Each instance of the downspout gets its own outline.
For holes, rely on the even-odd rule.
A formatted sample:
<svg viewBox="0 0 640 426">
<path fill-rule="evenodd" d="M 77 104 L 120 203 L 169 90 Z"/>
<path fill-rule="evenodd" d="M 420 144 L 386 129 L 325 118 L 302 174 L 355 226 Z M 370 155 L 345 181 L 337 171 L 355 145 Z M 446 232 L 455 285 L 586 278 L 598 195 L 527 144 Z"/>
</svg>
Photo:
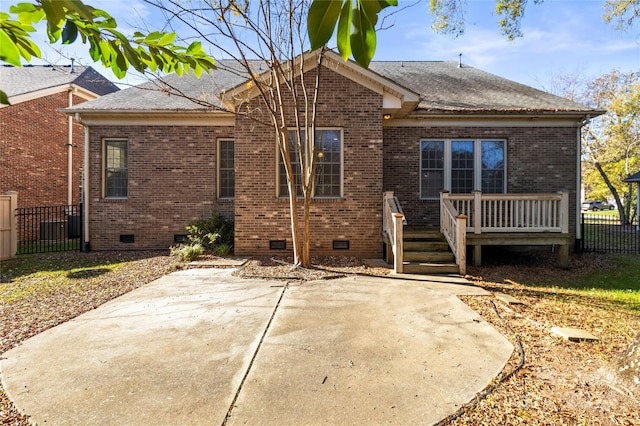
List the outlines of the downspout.
<svg viewBox="0 0 640 426">
<path fill-rule="evenodd" d="M 67 205 L 72 205 L 73 203 L 73 138 L 73 118 L 70 114 L 68 117 L 68 141 L 67 145 L 68 151 L 68 158 L 67 197 Z M 73 105 L 73 90 L 75 89 L 70 88 L 68 92 L 68 106 L 70 109 Z"/>
<path fill-rule="evenodd" d="M 90 232 L 89 219 L 89 206 L 90 202 L 89 193 L 89 178 L 90 154 L 89 150 L 90 132 L 88 125 L 84 125 L 84 142 L 83 175 L 82 177 L 83 181 L 82 190 L 83 188 L 82 201 L 82 209 L 83 207 L 82 215 L 83 219 L 82 224 L 83 228 L 82 237 L 83 235 L 82 252 L 86 253 L 90 251 L 89 230 Z M 80 115 L 76 112 L 76 119 L 81 123 Z"/>
<path fill-rule="evenodd" d="M 577 131 L 577 167 L 576 172 L 577 176 L 576 200 L 576 239 L 576 248 L 579 240 L 582 240 L 581 219 L 581 211 L 580 207 L 581 203 L 582 188 L 581 151 L 581 135 L 582 127 L 590 123 L 592 117 L 588 114 L 585 119 L 578 122 Z"/>
</svg>

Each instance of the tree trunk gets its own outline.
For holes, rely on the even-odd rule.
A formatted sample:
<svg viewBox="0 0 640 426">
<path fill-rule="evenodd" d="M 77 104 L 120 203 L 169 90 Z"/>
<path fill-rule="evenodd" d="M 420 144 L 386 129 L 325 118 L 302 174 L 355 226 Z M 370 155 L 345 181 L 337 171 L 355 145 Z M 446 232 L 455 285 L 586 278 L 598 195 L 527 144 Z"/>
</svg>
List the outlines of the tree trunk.
<svg viewBox="0 0 640 426">
<path fill-rule="evenodd" d="M 614 197 L 616 204 L 620 217 L 620 221 L 621 225 L 628 225 L 629 222 L 619 195 L 616 189 L 611 182 L 606 173 L 603 169 L 599 161 L 594 161 L 593 163 L 596 168 Z"/>
</svg>

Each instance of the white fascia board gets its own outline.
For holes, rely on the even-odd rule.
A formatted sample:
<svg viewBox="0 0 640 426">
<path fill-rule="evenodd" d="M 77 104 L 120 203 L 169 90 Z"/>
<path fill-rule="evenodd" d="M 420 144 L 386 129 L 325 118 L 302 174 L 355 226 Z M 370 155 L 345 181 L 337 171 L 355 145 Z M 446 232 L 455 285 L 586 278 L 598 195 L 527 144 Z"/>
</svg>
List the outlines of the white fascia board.
<svg viewBox="0 0 640 426">
<path fill-rule="evenodd" d="M 44 97 L 63 92 L 73 91 L 73 94 L 87 100 L 93 100 L 100 96 L 81 87 L 74 84 L 64 84 L 62 85 L 56 86 L 31 92 L 10 97 L 9 98 L 9 102 L 13 105 L 24 102 Z M 5 108 L 7 105 L 3 105 Z"/>
<path fill-rule="evenodd" d="M 139 126 L 214 126 L 219 127 L 235 125 L 235 116 L 229 113 L 211 112 L 193 112 L 147 111 L 143 112 L 139 111 L 78 111 L 68 110 L 64 113 L 71 114 L 75 114 L 76 119 L 86 126 L 102 125 Z"/>
<path fill-rule="evenodd" d="M 511 115 L 503 116 L 478 116 L 463 115 L 459 116 L 442 116 L 418 117 L 387 120 L 383 121 L 383 127 L 581 127 L 582 123 L 578 117 L 547 117 L 543 118 L 527 116 L 515 116 Z"/>
<path fill-rule="evenodd" d="M 386 101 L 390 106 L 385 108 L 401 109 L 403 105 L 410 104 L 409 110 L 416 107 L 420 99 L 418 94 L 402 86 L 351 61 L 345 61 L 335 52 L 327 51 L 323 59 L 323 66 L 383 96 L 383 102 Z M 259 91 L 251 84 L 245 82 L 227 91 L 223 96 L 223 103 L 229 107 L 240 103 L 259 95 Z M 303 60 L 302 73 L 314 69 L 317 63 L 319 52 L 315 51 L 306 53 L 295 58 L 294 63 L 296 67 L 296 77 L 300 72 L 299 61 Z M 258 76 L 257 80 L 270 81 L 269 71 L 265 71 Z"/>
</svg>

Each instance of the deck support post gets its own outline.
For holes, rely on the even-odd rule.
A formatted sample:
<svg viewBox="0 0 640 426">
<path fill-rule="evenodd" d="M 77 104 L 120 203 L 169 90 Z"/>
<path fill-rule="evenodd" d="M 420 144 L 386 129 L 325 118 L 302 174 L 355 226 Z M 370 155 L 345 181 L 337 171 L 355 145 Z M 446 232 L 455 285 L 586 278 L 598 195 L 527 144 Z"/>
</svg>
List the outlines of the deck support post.
<svg viewBox="0 0 640 426">
<path fill-rule="evenodd" d="M 481 266 L 482 260 L 482 245 L 474 245 L 473 248 L 473 262 L 474 266 Z"/>
<path fill-rule="evenodd" d="M 568 268 L 569 266 L 569 244 L 559 245 L 559 266 L 563 268 Z"/>
</svg>

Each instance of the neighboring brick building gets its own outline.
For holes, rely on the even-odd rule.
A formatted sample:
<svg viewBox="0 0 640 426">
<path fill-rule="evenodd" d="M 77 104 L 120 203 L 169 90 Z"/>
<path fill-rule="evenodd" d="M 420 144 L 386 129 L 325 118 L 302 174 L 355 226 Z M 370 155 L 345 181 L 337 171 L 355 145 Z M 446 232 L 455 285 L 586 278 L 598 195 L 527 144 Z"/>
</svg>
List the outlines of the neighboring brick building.
<svg viewBox="0 0 640 426">
<path fill-rule="evenodd" d="M 575 238 L 579 156 L 579 130 L 585 117 L 599 113 L 587 107 L 454 62 L 373 62 L 368 71 L 329 52 L 324 61 L 318 103 L 317 124 L 321 138 L 322 169 L 312 205 L 312 255 L 348 255 L 362 257 L 382 257 L 383 191 L 394 191 L 411 225 L 437 225 L 439 220 L 439 191 L 468 192 L 475 190 L 491 193 L 570 192 L 570 232 Z M 254 112 L 252 117 L 211 110 L 169 93 L 168 87 L 151 82 L 142 89 L 132 88 L 68 109 L 68 113 L 78 115 L 89 131 L 90 164 L 87 192 L 89 214 L 88 239 L 93 250 L 168 248 L 189 222 L 217 211 L 235 220 L 235 252 L 239 255 L 277 254 L 282 242 L 291 250 L 289 205 L 272 128 L 255 120 L 262 113 L 256 97 L 242 107 Z M 239 76 L 222 70 L 229 64 L 223 62 L 210 78 L 168 76 L 169 85 L 195 97 L 210 93 L 213 86 L 226 95 L 244 86 Z M 313 81 L 313 65 L 304 80 Z M 164 90 L 148 90 L 156 85 Z"/>
<path fill-rule="evenodd" d="M 18 192 L 19 207 L 50 206 L 78 203 L 80 198 L 80 172 L 83 161 L 83 126 L 58 110 L 82 103 L 118 90 L 118 88 L 90 67 L 29 66 L 17 67 L 0 65 L 0 86 L 7 93 L 11 106 L 0 105 L 0 194 L 12 190 Z M 69 175 L 71 171 L 71 194 L 69 194 Z M 71 168 L 69 164 L 69 151 L 71 151 Z"/>
</svg>

